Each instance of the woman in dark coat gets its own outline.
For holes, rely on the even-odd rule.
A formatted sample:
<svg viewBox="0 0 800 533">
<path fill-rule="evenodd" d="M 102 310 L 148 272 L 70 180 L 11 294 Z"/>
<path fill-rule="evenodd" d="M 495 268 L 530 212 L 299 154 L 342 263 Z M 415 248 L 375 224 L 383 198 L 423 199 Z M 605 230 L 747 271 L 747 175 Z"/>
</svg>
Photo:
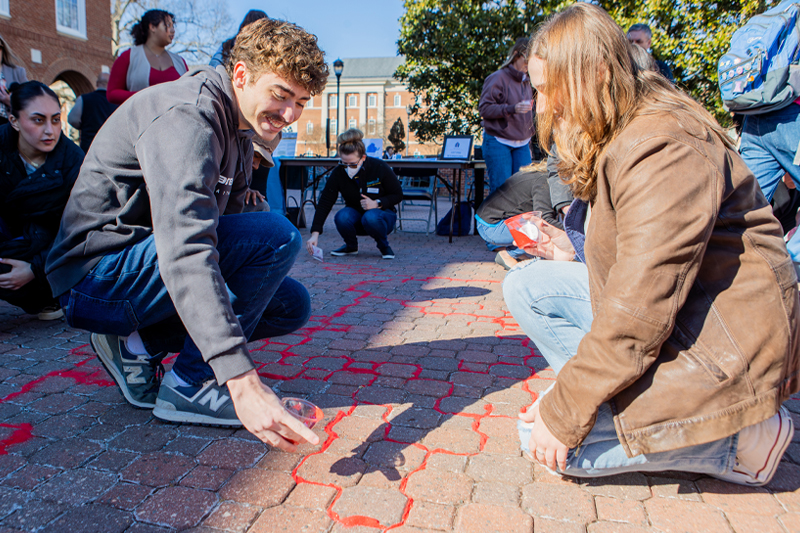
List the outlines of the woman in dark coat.
<svg viewBox="0 0 800 533">
<path fill-rule="evenodd" d="M 48 87 L 36 80 L 16 86 L 12 93 L 10 123 L 0 126 L 0 298 L 44 320 L 59 319 L 63 314 L 52 294 L 44 272 L 45 260 L 59 227 L 61 216 L 84 158 L 84 152 L 61 132 L 61 111 L 58 96 Z"/>
</svg>

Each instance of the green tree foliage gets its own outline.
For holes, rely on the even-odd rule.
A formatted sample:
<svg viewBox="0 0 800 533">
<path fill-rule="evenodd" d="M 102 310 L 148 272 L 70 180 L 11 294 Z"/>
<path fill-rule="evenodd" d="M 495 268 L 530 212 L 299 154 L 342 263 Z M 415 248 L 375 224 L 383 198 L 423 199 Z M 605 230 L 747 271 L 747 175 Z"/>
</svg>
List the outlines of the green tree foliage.
<svg viewBox="0 0 800 533">
<path fill-rule="evenodd" d="M 398 49 L 407 59 L 395 76 L 406 83 L 411 91 L 424 97 L 423 105 L 413 105 L 410 127 L 421 141 L 433 141 L 445 134 L 475 134 L 480 132 L 480 118 L 477 107 L 484 79 L 500 67 L 516 38 L 531 34 L 537 23 L 573 2 L 547 0 L 406 0 Z M 677 83 L 695 97 L 722 121 L 728 121 L 719 97 L 716 69 L 717 60 L 726 50 L 733 32 L 752 16 L 776 4 L 778 0 L 720 0 L 713 2 L 698 0 L 599 0 L 599 4 L 625 29 L 635 22 L 648 23 L 653 31 L 653 55 L 664 60 L 672 67 Z"/>
<path fill-rule="evenodd" d="M 388 135 L 388 139 L 397 154 L 398 153 L 402 152 L 406 146 L 404 141 L 405 135 L 405 129 L 400 117 L 393 124 Z"/>
</svg>

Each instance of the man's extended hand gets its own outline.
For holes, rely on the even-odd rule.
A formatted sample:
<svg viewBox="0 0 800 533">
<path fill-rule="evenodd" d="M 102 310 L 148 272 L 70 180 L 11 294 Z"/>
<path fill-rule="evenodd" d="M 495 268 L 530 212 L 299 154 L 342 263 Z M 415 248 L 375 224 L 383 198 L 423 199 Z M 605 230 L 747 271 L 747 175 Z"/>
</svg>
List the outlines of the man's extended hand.
<svg viewBox="0 0 800 533">
<path fill-rule="evenodd" d="M 263 194 L 256 190 L 248 189 L 245 193 L 245 202 L 244 200 L 245 205 L 251 204 L 255 206 L 260 202 L 266 201 Z"/>
<path fill-rule="evenodd" d="M 363 209 L 368 210 L 378 208 L 379 206 L 377 201 L 370 199 L 367 195 L 361 194 L 362 198 L 360 202 Z"/>
<path fill-rule="evenodd" d="M 272 446 L 291 453 L 301 441 L 307 441 L 315 445 L 319 443 L 319 438 L 301 422 L 284 409 L 279 399 L 272 390 L 263 383 L 255 369 L 227 381 L 237 416 L 245 427 L 249 431 L 262 441 Z"/>
<path fill-rule="evenodd" d="M 519 414 L 519 417 L 522 421 L 534 424 L 529 443 L 529 448 L 536 461 L 554 471 L 558 468 L 560 472 L 566 471 L 566 460 L 568 451 L 568 447 L 560 442 L 550 431 L 542 420 L 539 414 L 539 405 L 537 402 L 525 412 Z"/>
</svg>

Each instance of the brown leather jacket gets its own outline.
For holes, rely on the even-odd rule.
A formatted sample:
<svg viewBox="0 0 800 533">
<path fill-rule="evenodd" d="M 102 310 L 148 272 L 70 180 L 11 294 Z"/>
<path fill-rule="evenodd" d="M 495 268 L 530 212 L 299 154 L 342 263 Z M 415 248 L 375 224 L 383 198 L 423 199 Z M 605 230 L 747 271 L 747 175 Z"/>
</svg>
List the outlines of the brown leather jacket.
<svg viewBox="0 0 800 533">
<path fill-rule="evenodd" d="M 611 402 L 618 436 L 628 456 L 670 450 L 718 440 L 774 415 L 782 402 L 798 389 L 798 295 L 796 274 L 785 247 L 780 227 L 753 176 L 737 153 L 723 145 L 716 137 L 701 140 L 682 129 L 673 117 L 663 114 L 636 117 L 608 147 L 599 163 L 597 196 L 592 205 L 585 247 L 594 320 L 577 353 L 560 372 L 555 388 L 541 401 L 540 414 L 553 435 L 570 448 L 578 446 L 593 427 L 599 405 Z"/>
</svg>

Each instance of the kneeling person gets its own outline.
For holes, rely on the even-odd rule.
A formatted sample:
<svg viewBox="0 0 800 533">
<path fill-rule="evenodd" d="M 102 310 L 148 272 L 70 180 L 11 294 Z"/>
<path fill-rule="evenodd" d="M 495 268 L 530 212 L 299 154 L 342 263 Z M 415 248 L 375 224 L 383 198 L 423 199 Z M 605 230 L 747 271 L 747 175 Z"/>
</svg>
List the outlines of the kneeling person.
<svg viewBox="0 0 800 533">
<path fill-rule="evenodd" d="M 338 153 L 342 163 L 333 170 L 320 196 L 311 228 L 311 236 L 307 242 L 307 249 L 311 253 L 317 244 L 325 221 L 340 193 L 346 205 L 335 216 L 336 227 L 345 242 L 344 246 L 332 251 L 333 256 L 354 255 L 358 253 L 358 235 L 368 235 L 375 240 L 383 259 L 394 259 L 394 253 L 389 245 L 387 237 L 394 227 L 397 219 L 395 205 L 402 201 L 403 195 L 402 187 L 392 169 L 379 158 L 367 157 L 362 132 L 356 129 L 350 129 L 338 136 Z"/>
<path fill-rule="evenodd" d="M 128 401 L 137 407 L 154 408 L 154 416 L 169 421 L 245 427 L 265 442 L 291 451 L 302 438 L 317 443 L 316 436 L 284 410 L 275 394 L 260 381 L 246 342 L 289 333 L 305 325 L 310 312 L 309 294 L 300 283 L 286 276 L 303 244 L 299 233 L 283 216 L 265 212 L 241 214 L 253 152 L 248 137 L 253 134 L 270 141 L 287 125 L 297 120 L 310 97 L 323 91 L 329 72 L 315 37 L 293 24 L 264 18 L 240 33 L 227 68 L 198 68 L 172 83 L 155 86 L 134 95 L 113 114 L 96 137 L 70 197 L 47 266 L 48 278 L 72 326 L 92 331 L 92 346 Z M 168 352 L 179 352 L 171 371 L 161 380 L 161 360 Z"/>
</svg>

